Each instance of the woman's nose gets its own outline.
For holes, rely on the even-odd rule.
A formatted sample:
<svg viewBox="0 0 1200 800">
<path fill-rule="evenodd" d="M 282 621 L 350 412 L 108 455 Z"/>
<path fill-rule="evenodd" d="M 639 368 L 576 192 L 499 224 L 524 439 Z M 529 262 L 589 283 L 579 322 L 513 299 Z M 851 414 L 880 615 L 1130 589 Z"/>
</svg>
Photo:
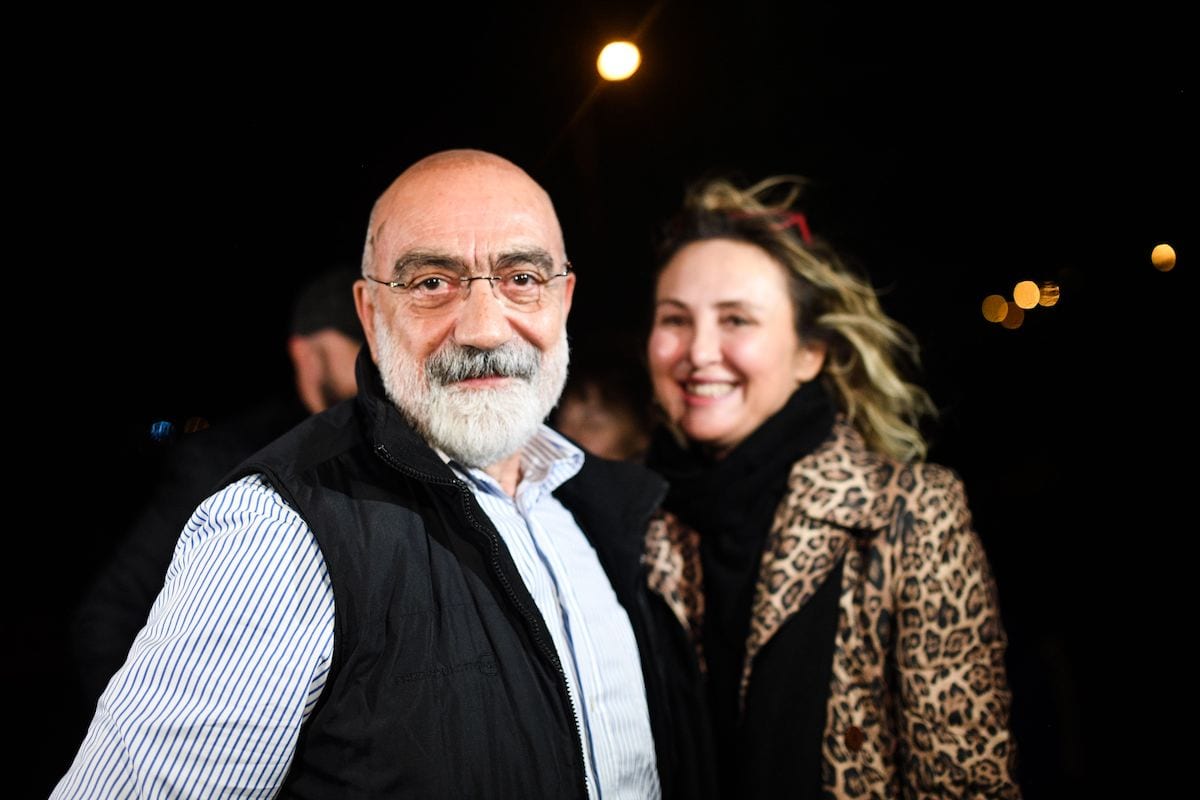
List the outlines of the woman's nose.
<svg viewBox="0 0 1200 800">
<path fill-rule="evenodd" d="M 689 358 L 694 368 L 700 368 L 709 364 L 716 363 L 721 360 L 719 333 L 714 326 L 700 323 L 695 325 L 689 351 Z"/>
</svg>

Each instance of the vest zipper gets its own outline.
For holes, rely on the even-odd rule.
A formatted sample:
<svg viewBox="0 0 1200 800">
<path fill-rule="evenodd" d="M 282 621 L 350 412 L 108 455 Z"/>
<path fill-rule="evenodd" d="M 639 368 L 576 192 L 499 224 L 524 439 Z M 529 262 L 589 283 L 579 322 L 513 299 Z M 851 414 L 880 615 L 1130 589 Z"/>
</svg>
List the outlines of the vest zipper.
<svg viewBox="0 0 1200 800">
<path fill-rule="evenodd" d="M 500 563 L 499 554 L 500 541 L 498 536 L 489 531 L 479 523 L 472 510 L 470 489 L 464 482 L 456 478 L 449 480 L 415 470 L 393 458 L 383 444 L 377 444 L 375 448 L 376 453 L 395 469 L 418 480 L 457 488 L 467 517 L 472 527 L 486 537 L 490 545 L 491 567 L 509 599 L 526 620 L 538 648 L 548 659 L 558 673 L 560 693 L 571 712 L 580 770 L 582 797 L 589 797 L 586 785 L 586 764 L 582 735 L 577 712 L 571 700 L 564 669 L 555 648 L 541 636 L 538 626 L 539 617 L 520 601 Z"/>
</svg>

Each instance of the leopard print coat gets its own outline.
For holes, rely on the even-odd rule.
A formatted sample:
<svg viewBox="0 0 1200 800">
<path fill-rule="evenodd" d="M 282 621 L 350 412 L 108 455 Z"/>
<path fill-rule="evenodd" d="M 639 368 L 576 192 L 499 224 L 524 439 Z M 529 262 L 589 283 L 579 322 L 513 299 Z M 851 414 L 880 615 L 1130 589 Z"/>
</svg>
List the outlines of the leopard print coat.
<svg viewBox="0 0 1200 800">
<path fill-rule="evenodd" d="M 753 678 L 754 659 L 788 619 L 802 607 L 844 555 L 831 685 L 823 743 L 823 785 L 827 796 L 839 798 L 1020 797 L 1014 778 L 1015 747 L 1009 729 L 1010 695 L 1003 666 L 1006 640 L 999 618 L 994 585 L 981 543 L 973 530 L 962 484 L 949 469 L 929 464 L 905 464 L 868 450 L 859 434 L 840 418 L 827 442 L 795 464 L 766 542 L 755 597 L 742 684 L 742 700 Z M 646 558 L 652 587 L 663 596 L 696 644 L 705 613 L 697 534 L 666 515 L 648 533 Z"/>
</svg>

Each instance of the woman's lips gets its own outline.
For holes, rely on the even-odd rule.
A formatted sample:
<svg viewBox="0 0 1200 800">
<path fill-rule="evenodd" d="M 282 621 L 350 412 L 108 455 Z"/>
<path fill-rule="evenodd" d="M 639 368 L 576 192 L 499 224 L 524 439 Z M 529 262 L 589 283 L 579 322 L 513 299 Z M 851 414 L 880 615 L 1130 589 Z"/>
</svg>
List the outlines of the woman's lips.
<svg viewBox="0 0 1200 800">
<path fill-rule="evenodd" d="M 732 381 L 687 381 L 682 384 L 686 403 L 690 405 L 706 405 L 719 401 L 734 392 L 738 384 Z"/>
</svg>

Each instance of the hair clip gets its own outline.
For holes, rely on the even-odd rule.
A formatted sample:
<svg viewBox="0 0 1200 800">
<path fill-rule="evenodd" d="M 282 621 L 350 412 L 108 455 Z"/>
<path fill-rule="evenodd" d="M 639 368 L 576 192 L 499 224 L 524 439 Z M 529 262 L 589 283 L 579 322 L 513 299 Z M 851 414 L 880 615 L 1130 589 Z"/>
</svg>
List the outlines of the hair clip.
<svg viewBox="0 0 1200 800">
<path fill-rule="evenodd" d="M 806 217 L 802 212 L 790 212 L 786 217 L 786 224 L 782 227 L 786 228 L 795 225 L 798 230 L 803 241 L 807 245 L 812 245 L 813 240 Z"/>
<path fill-rule="evenodd" d="M 781 211 L 751 212 L 733 211 L 727 213 L 730 218 L 737 219 L 767 219 L 772 221 L 782 219 L 782 223 L 778 225 L 778 229 L 785 230 L 790 227 L 795 226 L 803 242 L 810 247 L 813 243 L 813 238 L 805 215 L 801 212 L 791 212 L 785 213 Z"/>
</svg>

